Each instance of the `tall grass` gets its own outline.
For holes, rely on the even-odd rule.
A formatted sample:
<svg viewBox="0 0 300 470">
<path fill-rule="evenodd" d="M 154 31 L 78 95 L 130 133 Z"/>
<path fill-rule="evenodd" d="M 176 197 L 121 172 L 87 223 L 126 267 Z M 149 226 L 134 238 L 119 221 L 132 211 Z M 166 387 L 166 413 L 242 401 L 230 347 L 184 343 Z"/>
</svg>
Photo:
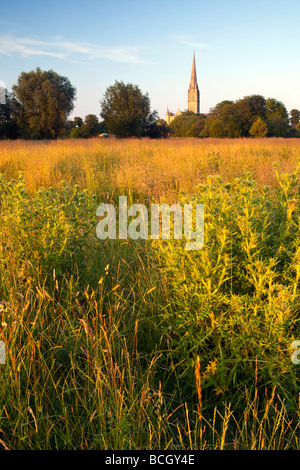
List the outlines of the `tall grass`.
<svg viewBox="0 0 300 470">
<path fill-rule="evenodd" d="M 298 141 L 265 140 L 261 141 L 200 141 L 191 139 L 156 142 L 142 140 L 29 143 L 16 142 L 0 143 L 0 338 L 6 344 L 6 365 L 0 365 L 0 447 L 8 449 L 299 449 L 299 366 L 292 363 L 290 345 L 299 335 L 299 196 Z M 127 194 L 131 202 L 173 201 L 205 203 L 205 245 L 199 252 L 186 252 L 181 241 L 99 240 L 96 236 L 96 209 L 100 202 L 117 200 L 118 194 Z"/>
<path fill-rule="evenodd" d="M 104 197 L 128 193 L 133 194 L 135 198 L 151 200 L 158 197 L 165 197 L 169 200 L 176 198 L 180 190 L 193 191 L 196 184 L 203 183 L 209 174 L 219 174 L 225 181 L 231 181 L 237 177 L 242 177 L 249 171 L 259 183 L 270 185 L 277 182 L 271 165 L 276 161 L 280 172 L 292 172 L 298 161 L 300 149 L 299 139 L 271 139 L 176 139 L 152 141 L 147 139 L 129 139 L 126 143 L 122 140 L 110 139 L 69 140 L 33 142 L 20 141 L 0 142 L 0 171 L 9 177 L 17 178 L 19 171 L 23 171 L 27 190 L 32 193 L 41 187 L 57 187 L 61 181 L 72 184 L 76 183 L 85 188 Z"/>
</svg>

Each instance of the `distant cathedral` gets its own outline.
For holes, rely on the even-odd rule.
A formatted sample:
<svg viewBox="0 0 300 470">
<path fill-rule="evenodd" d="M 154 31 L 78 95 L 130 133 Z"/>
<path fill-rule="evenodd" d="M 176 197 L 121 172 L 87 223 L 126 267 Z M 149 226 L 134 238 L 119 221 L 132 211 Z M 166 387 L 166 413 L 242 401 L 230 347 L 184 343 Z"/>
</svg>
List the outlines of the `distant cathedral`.
<svg viewBox="0 0 300 470">
<path fill-rule="evenodd" d="M 200 95 L 198 86 L 197 81 L 196 69 L 195 60 L 195 51 L 193 54 L 193 61 L 192 65 L 191 78 L 189 86 L 188 91 L 187 110 L 195 113 L 196 114 L 200 114 Z M 183 113 L 179 109 L 175 114 L 170 112 L 168 108 L 167 109 L 165 119 L 168 125 L 172 122 L 175 117 Z"/>
</svg>

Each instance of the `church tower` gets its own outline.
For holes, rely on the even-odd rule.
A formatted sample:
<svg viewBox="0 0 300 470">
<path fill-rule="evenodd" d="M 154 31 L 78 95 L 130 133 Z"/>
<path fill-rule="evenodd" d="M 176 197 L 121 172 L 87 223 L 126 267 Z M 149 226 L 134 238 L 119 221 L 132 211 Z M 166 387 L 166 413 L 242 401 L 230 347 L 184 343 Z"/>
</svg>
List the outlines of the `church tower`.
<svg viewBox="0 0 300 470">
<path fill-rule="evenodd" d="M 195 60 L 195 51 L 193 54 L 193 59 L 190 84 L 188 91 L 188 111 L 192 111 L 196 114 L 200 114 L 200 95 L 197 83 L 196 69 Z"/>
</svg>

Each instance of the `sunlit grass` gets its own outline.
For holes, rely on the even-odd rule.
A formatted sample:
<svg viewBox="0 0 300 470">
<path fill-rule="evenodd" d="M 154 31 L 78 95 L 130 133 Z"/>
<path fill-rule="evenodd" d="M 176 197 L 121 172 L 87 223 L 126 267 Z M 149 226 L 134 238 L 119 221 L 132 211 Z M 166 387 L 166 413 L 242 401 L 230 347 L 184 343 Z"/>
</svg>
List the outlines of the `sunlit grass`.
<svg viewBox="0 0 300 470">
<path fill-rule="evenodd" d="M 0 365 L 0 448 L 8 449 L 299 449 L 299 367 L 291 362 L 291 342 L 300 338 L 299 324 L 299 169 L 300 143 L 297 139 L 229 140 L 174 139 L 165 141 L 93 139 L 86 141 L 30 142 L 0 142 L 0 338 L 6 345 L 6 365 Z M 192 196 L 205 206 L 205 245 L 199 252 L 187 252 L 180 241 L 99 240 L 96 236 L 96 207 L 103 201 L 116 201 L 119 195 L 127 195 L 132 202 L 174 201 L 189 202 Z"/>
<path fill-rule="evenodd" d="M 227 182 L 250 171 L 254 178 L 263 184 L 269 185 L 275 183 L 275 176 L 271 166 L 275 160 L 278 164 L 280 172 L 292 171 L 297 163 L 300 153 L 300 139 L 271 139 L 175 139 L 154 141 L 147 139 L 129 139 L 128 141 L 113 139 L 67 140 L 43 142 L 25 142 L 21 141 L 1 142 L 0 149 L 0 171 L 10 177 L 17 177 L 19 170 L 23 172 L 27 188 L 31 193 L 40 187 L 56 187 L 63 180 L 67 182 L 76 183 L 83 187 L 101 194 L 120 194 L 125 191 L 144 198 L 151 198 L 161 196 L 172 198 L 181 190 L 193 190 L 196 184 L 204 181 L 209 174 L 220 174 Z"/>
</svg>

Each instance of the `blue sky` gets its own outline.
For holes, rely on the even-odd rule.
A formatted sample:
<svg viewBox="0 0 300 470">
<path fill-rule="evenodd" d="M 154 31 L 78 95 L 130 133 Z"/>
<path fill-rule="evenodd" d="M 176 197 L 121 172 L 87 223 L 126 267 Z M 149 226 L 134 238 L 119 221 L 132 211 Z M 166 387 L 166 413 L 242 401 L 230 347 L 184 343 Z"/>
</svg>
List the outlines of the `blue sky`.
<svg viewBox="0 0 300 470">
<path fill-rule="evenodd" d="M 253 93 L 276 98 L 284 103 L 288 110 L 300 107 L 300 0 L 153 0 L 149 1 L 123 0 L 43 0 L 8 0 L 0 5 L 0 79 L 10 91 L 21 72 L 33 70 L 39 67 L 44 70 L 52 69 L 61 75 L 67 76 L 77 90 L 77 98 L 72 116 L 84 116 L 90 113 L 100 115 L 100 101 L 106 88 L 118 80 L 137 84 L 143 92 L 148 92 L 152 107 L 164 118 L 167 105 L 171 111 L 184 110 L 187 105 L 187 91 L 190 78 L 193 50 L 195 50 L 198 81 L 200 92 L 200 111 L 205 113 L 218 102 L 227 99 L 235 100 Z"/>
</svg>

